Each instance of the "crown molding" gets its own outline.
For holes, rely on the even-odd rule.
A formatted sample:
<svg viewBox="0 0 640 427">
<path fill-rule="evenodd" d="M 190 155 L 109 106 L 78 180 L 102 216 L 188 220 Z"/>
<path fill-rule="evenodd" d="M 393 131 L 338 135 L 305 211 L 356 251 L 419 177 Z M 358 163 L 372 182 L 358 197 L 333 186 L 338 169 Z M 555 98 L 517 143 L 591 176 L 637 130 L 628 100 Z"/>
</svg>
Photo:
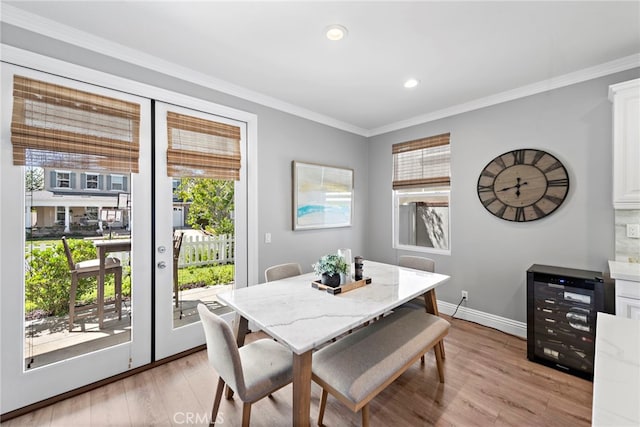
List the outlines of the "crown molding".
<svg viewBox="0 0 640 427">
<path fill-rule="evenodd" d="M 0 21 L 47 37 L 104 55 L 121 61 L 183 80 L 214 90 L 316 122 L 335 128 L 363 136 L 368 136 L 368 130 L 336 119 L 289 103 L 269 96 L 196 71 L 111 41 L 76 29 L 25 11 L 3 3 L 1 7 Z"/>
<path fill-rule="evenodd" d="M 640 66 L 640 53 L 635 54 L 581 70 L 467 102 L 372 129 L 366 129 L 295 105 L 199 72 L 73 28 L 25 11 L 3 3 L 1 7 L 0 21 L 60 41 L 153 71 L 162 73 L 181 80 L 185 80 L 195 84 L 319 123 L 365 137 L 371 137 L 506 102 L 556 89 Z"/>
<path fill-rule="evenodd" d="M 467 102 L 426 114 L 393 123 L 370 130 L 369 137 L 374 136 L 414 126 L 463 113 L 534 95 L 619 72 L 640 67 L 640 53 L 632 55 L 564 75 L 542 81 Z"/>
</svg>

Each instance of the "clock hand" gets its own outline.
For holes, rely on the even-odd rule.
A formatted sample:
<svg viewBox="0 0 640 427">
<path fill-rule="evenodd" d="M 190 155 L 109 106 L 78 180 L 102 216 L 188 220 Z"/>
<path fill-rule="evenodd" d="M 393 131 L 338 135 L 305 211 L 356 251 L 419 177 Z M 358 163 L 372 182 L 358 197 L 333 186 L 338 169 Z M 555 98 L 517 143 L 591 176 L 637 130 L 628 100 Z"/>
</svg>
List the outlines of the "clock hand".
<svg viewBox="0 0 640 427">
<path fill-rule="evenodd" d="M 507 191 L 511 189 L 516 188 L 516 196 L 519 197 L 520 193 L 520 187 L 526 185 L 528 185 L 528 182 L 520 183 L 521 178 L 518 177 L 517 180 L 517 184 L 513 186 L 509 187 L 502 188 L 501 190 L 498 190 L 498 192 L 502 192 Z"/>
</svg>

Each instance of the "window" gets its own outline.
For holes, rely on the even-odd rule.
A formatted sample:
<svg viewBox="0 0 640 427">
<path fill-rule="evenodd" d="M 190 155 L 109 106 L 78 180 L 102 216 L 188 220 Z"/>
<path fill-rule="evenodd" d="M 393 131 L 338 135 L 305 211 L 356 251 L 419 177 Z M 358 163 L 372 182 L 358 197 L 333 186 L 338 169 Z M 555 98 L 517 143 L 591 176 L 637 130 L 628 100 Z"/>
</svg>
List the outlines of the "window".
<svg viewBox="0 0 640 427">
<path fill-rule="evenodd" d="M 435 136 L 396 144 L 392 146 L 393 158 L 394 231 L 394 248 L 431 252 L 450 253 L 450 229 L 449 216 L 450 194 L 450 134 Z"/>
<path fill-rule="evenodd" d="M 56 172 L 55 177 L 55 187 L 60 188 L 71 188 L 71 173 L 69 172 Z"/>
<path fill-rule="evenodd" d="M 88 220 L 97 220 L 98 218 L 98 207 L 94 207 L 90 206 L 89 207 L 85 207 L 85 214 Z"/>
<path fill-rule="evenodd" d="M 65 221 L 65 207 L 63 206 L 60 206 L 56 207 L 56 223 L 59 224 L 64 225 Z"/>
<path fill-rule="evenodd" d="M 110 190 L 115 191 L 124 191 L 124 176 L 122 175 L 111 175 L 111 183 Z"/>
<path fill-rule="evenodd" d="M 99 176 L 98 174 L 86 173 L 85 176 L 85 184 L 84 188 L 87 189 L 98 189 L 99 187 Z"/>
</svg>

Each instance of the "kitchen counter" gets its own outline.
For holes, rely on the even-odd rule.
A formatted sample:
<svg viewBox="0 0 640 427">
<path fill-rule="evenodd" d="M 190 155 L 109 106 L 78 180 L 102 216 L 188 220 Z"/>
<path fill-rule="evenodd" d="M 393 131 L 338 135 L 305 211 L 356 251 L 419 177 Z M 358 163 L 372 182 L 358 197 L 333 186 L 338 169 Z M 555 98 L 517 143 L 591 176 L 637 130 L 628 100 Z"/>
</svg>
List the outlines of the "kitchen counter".
<svg viewBox="0 0 640 427">
<path fill-rule="evenodd" d="M 594 380 L 593 389 L 592 426 L 640 426 L 640 421 L 640 362 L 640 320 L 630 319 L 599 312 L 597 319 Z"/>
<path fill-rule="evenodd" d="M 611 278 L 616 279 L 626 280 L 640 282 L 640 263 L 634 263 L 615 261 L 608 261 Z"/>
</svg>

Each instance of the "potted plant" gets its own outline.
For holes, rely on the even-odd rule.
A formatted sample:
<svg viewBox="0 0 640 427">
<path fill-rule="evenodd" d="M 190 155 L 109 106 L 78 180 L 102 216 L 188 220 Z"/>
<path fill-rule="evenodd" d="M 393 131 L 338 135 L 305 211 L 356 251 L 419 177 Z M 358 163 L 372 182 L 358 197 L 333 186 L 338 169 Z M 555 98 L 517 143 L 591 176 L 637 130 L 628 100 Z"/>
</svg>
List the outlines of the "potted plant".
<svg viewBox="0 0 640 427">
<path fill-rule="evenodd" d="M 329 254 L 321 257 L 318 262 L 312 265 L 314 270 L 317 275 L 321 276 L 321 283 L 331 287 L 336 287 L 340 285 L 340 273 L 345 274 L 347 271 L 347 265 L 342 256 L 335 254 Z"/>
</svg>

